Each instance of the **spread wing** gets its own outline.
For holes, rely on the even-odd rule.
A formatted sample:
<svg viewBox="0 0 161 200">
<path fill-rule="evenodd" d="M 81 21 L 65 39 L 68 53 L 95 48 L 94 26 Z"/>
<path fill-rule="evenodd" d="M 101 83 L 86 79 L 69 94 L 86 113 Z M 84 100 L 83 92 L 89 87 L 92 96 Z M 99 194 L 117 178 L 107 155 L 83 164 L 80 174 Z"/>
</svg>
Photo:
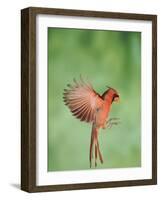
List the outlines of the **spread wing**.
<svg viewBox="0 0 161 200">
<path fill-rule="evenodd" d="M 95 117 L 95 113 L 97 109 L 98 109 L 102 106 L 103 102 L 103 100 L 99 94 L 95 92 L 93 88 L 89 83 L 85 83 L 82 79 L 80 80 L 82 81 L 78 82 L 74 79 L 74 83 L 72 85 L 68 84 L 68 89 L 65 89 L 64 92 L 64 96 L 63 96 L 65 104 L 69 107 L 70 111 L 72 112 L 74 116 L 82 121 L 88 122 L 92 122 L 93 121 Z"/>
</svg>

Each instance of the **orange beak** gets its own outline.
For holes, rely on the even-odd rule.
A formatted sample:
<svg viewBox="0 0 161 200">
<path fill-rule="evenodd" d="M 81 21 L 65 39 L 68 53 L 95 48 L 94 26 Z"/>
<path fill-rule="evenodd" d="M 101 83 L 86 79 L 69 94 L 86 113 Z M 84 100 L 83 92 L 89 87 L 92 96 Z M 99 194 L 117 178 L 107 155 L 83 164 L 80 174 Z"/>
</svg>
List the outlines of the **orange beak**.
<svg viewBox="0 0 161 200">
<path fill-rule="evenodd" d="M 115 102 L 119 103 L 120 102 L 120 98 L 119 97 L 115 97 L 114 100 Z"/>
</svg>

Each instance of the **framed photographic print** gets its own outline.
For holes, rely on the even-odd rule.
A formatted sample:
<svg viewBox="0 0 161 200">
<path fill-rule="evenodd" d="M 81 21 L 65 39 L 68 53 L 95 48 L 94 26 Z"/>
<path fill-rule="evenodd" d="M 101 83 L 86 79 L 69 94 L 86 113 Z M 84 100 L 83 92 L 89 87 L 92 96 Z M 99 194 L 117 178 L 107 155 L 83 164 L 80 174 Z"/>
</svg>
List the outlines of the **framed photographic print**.
<svg viewBox="0 0 161 200">
<path fill-rule="evenodd" d="M 145 185 L 153 185 L 157 183 L 157 16 L 153 15 L 89 11 L 31 7 L 21 10 L 21 138 L 21 189 L 30 192 L 35 192 L 114 187 Z"/>
</svg>

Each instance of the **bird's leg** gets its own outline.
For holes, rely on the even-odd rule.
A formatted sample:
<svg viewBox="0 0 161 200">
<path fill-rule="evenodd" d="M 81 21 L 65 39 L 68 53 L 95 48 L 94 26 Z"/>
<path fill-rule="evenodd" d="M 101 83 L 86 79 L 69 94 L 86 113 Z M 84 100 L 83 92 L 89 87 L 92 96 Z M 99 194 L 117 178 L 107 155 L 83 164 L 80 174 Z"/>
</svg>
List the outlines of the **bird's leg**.
<svg viewBox="0 0 161 200">
<path fill-rule="evenodd" d="M 105 129 L 110 127 L 111 129 L 112 125 L 116 124 L 115 125 L 119 123 L 119 121 L 115 121 L 120 119 L 118 118 L 112 118 L 108 120 L 107 120 L 104 124 L 102 128 Z"/>
<path fill-rule="evenodd" d="M 120 123 L 119 119 L 121 118 L 112 118 L 110 119 L 106 122 L 107 128 L 110 128 L 114 125 L 116 125 Z"/>
<path fill-rule="evenodd" d="M 107 124 L 112 121 L 119 120 L 121 119 L 119 118 L 110 118 L 110 119 L 106 121 L 106 125 Z"/>
<path fill-rule="evenodd" d="M 107 128 L 107 122 L 104 123 L 102 128 L 105 129 Z"/>
</svg>

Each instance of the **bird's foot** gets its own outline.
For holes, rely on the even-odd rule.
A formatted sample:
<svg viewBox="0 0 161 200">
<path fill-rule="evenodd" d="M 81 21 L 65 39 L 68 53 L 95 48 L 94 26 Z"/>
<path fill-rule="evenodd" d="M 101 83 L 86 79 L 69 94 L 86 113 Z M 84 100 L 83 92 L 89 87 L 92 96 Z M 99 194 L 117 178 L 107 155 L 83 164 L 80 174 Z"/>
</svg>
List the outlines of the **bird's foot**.
<svg viewBox="0 0 161 200">
<path fill-rule="evenodd" d="M 102 128 L 102 129 L 106 129 L 107 128 L 107 124 L 104 124 Z"/>
<path fill-rule="evenodd" d="M 112 118 L 108 120 L 106 124 L 106 128 L 112 128 L 113 125 L 117 125 L 122 122 L 118 121 L 121 119 L 119 118 Z"/>
</svg>

